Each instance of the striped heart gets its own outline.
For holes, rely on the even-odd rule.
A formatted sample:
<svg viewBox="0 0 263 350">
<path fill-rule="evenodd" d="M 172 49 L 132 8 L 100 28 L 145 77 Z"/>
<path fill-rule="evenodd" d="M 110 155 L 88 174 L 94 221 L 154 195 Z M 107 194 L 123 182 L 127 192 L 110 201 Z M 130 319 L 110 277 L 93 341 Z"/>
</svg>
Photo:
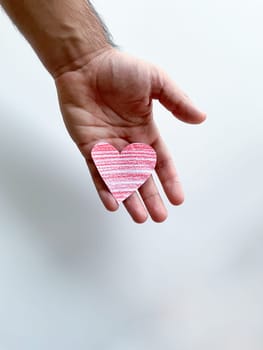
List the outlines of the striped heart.
<svg viewBox="0 0 263 350">
<path fill-rule="evenodd" d="M 98 143 L 92 148 L 91 155 L 97 169 L 109 190 L 117 201 L 119 203 L 123 201 L 139 188 L 150 176 L 156 165 L 156 153 L 153 148 L 148 145 L 141 143 L 134 143 L 130 144 L 123 149 L 121 153 L 109 143 Z"/>
</svg>

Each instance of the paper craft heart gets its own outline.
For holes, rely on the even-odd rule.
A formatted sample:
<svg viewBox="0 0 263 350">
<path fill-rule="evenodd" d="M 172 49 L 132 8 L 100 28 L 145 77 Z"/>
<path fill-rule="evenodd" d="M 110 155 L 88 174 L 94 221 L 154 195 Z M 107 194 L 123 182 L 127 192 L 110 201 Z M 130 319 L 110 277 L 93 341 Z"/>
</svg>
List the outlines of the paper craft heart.
<svg viewBox="0 0 263 350">
<path fill-rule="evenodd" d="M 156 165 L 156 153 L 153 148 L 146 144 L 140 143 L 136 143 L 130 144 L 123 149 L 121 153 L 109 143 L 98 143 L 92 148 L 91 155 L 94 162 L 102 178 L 110 191 L 118 203 L 122 202 L 140 187 L 150 176 Z"/>
</svg>

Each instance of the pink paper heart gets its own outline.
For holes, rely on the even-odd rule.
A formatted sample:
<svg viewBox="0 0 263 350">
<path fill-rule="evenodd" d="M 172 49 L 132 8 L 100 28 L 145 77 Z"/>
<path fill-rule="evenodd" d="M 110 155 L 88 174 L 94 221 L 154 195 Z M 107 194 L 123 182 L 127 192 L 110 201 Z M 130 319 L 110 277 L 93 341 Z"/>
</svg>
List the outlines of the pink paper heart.
<svg viewBox="0 0 263 350">
<path fill-rule="evenodd" d="M 110 191 L 118 203 L 122 202 L 134 192 L 149 178 L 155 167 L 156 163 L 156 153 L 153 148 L 146 144 L 140 143 L 132 143 L 127 146 L 120 152 L 109 143 L 98 143 L 92 148 L 91 155 L 94 162 L 102 178 Z"/>
</svg>

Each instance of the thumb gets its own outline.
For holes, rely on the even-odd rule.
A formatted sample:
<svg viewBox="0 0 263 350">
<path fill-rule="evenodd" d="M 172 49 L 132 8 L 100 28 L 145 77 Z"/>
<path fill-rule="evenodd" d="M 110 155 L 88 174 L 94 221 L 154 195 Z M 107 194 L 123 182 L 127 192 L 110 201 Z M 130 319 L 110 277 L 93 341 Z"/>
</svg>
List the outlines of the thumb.
<svg viewBox="0 0 263 350">
<path fill-rule="evenodd" d="M 206 114 L 200 111 L 193 103 L 190 99 L 173 81 L 167 74 L 160 69 L 156 68 L 155 77 L 153 78 L 152 93 L 152 98 L 156 99 L 175 116 L 179 119 L 185 122 L 193 124 L 198 124 L 203 122 L 206 118 Z"/>
</svg>

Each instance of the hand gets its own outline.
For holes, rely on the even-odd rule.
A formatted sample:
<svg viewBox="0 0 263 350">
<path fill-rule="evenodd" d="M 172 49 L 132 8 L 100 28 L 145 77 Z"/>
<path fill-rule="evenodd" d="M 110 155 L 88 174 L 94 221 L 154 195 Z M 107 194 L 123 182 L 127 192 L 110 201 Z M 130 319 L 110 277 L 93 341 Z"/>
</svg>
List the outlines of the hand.
<svg viewBox="0 0 263 350">
<path fill-rule="evenodd" d="M 103 203 L 108 210 L 113 211 L 117 210 L 118 205 L 114 198 L 107 189 L 91 159 L 91 150 L 95 143 L 102 141 L 108 142 L 120 150 L 129 143 L 140 142 L 151 145 L 157 153 L 157 162 L 156 171 L 165 192 L 170 202 L 176 206 L 183 202 L 183 193 L 172 158 L 165 146 L 153 119 L 152 106 L 152 100 L 157 99 L 174 115 L 184 122 L 196 124 L 205 120 L 205 115 L 196 108 L 189 99 L 170 79 L 164 72 L 155 66 L 111 48 L 95 56 L 90 60 L 82 59 L 82 64 L 76 69 L 70 69 L 55 78 L 61 110 L 68 131 L 85 158 L 98 193 Z M 167 218 L 167 211 L 152 177 L 150 177 L 142 187 L 135 193 L 123 202 L 135 222 L 141 223 L 145 221 L 149 213 L 154 221 L 161 222 Z"/>
</svg>

